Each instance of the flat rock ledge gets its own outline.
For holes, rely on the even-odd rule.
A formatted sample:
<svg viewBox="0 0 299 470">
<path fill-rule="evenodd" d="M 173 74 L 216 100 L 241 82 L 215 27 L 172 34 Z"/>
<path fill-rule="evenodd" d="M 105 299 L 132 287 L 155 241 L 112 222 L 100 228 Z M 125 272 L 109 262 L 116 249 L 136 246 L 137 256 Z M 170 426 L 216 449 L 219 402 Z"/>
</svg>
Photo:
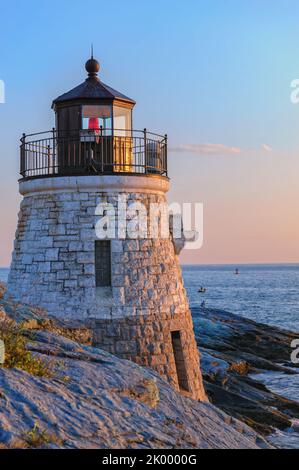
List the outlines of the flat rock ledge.
<svg viewBox="0 0 299 470">
<path fill-rule="evenodd" d="M 51 319 L 49 330 L 45 327 L 46 313 L 7 302 L 0 298 L 0 322 L 8 316 L 18 322 L 28 322 L 25 334 L 28 339 L 27 347 L 33 355 L 49 363 L 54 375 L 49 378 L 35 376 L 16 368 L 0 367 L 0 448 L 44 447 L 51 448 L 149 448 L 159 449 L 214 448 L 264 448 L 270 447 L 266 440 L 245 424 L 222 411 L 212 404 L 199 402 L 183 397 L 172 389 L 167 383 L 151 370 L 121 359 L 99 349 L 87 345 L 88 333 L 81 343 L 72 339 L 68 328 L 68 337 L 63 336 L 63 325 L 59 325 L 60 333 L 55 330 Z"/>
</svg>

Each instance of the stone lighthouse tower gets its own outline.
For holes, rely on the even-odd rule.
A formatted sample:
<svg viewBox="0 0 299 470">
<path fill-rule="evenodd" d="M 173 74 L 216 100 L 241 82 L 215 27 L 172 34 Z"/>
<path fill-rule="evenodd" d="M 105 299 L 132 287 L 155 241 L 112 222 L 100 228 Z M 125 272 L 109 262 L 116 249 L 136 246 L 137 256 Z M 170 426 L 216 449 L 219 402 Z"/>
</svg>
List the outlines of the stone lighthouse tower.
<svg viewBox="0 0 299 470">
<path fill-rule="evenodd" d="M 148 231 L 127 234 L 126 224 L 132 222 L 131 207 L 145 207 L 145 225 L 149 220 L 151 207 L 165 206 L 169 182 L 167 174 L 167 137 L 144 131 L 134 131 L 132 124 L 133 100 L 104 84 L 98 77 L 99 63 L 91 57 L 86 64 L 88 76 L 83 83 L 52 101 L 57 126 L 47 133 L 22 135 L 20 151 L 20 174 L 19 188 L 22 198 L 14 250 L 8 284 L 8 294 L 26 304 L 45 308 L 50 314 L 60 318 L 80 320 L 92 328 L 94 344 L 119 356 L 156 370 L 185 395 L 198 399 L 205 399 L 192 321 L 175 246 L 172 236 Z M 106 216 L 112 213 L 115 221 L 115 235 L 108 231 L 105 237 L 99 237 L 96 228 L 102 216 Z"/>
</svg>

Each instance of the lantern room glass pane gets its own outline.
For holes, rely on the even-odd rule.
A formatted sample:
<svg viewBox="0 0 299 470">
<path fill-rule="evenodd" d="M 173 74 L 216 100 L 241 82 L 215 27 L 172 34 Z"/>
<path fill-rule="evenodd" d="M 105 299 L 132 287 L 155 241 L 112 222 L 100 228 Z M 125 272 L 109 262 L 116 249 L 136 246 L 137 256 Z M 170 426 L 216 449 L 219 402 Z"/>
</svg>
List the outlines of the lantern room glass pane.
<svg viewBox="0 0 299 470">
<path fill-rule="evenodd" d="M 112 107 L 109 105 L 84 105 L 82 109 L 82 129 L 85 129 L 97 131 L 102 127 L 102 135 L 112 135 Z"/>
<path fill-rule="evenodd" d="M 122 137 L 122 136 L 127 137 L 131 136 L 132 122 L 132 110 L 128 108 L 124 108 L 119 106 L 113 106 L 113 117 L 114 135 Z"/>
</svg>

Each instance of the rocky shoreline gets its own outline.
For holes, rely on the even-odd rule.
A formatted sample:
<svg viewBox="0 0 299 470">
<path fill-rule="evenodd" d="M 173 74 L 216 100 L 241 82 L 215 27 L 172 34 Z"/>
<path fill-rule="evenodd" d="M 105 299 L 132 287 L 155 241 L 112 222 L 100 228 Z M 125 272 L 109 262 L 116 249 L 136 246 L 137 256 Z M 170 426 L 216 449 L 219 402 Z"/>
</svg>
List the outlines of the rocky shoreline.
<svg viewBox="0 0 299 470">
<path fill-rule="evenodd" d="M 299 373 L 299 368 L 290 362 L 292 340 L 299 337 L 299 335 L 288 331 L 258 323 L 248 319 L 221 310 L 196 308 L 192 311 L 197 342 L 202 356 L 201 363 L 205 386 L 209 398 L 212 403 L 230 415 L 243 421 L 260 433 L 266 435 L 272 434 L 277 428 L 283 430 L 292 427 L 292 419 L 299 419 L 299 402 L 290 400 L 272 392 L 259 381 L 254 379 L 251 375 L 272 371 L 278 371 L 288 376 Z"/>
<path fill-rule="evenodd" d="M 200 403 L 180 395 L 154 372 L 90 346 L 90 331 L 79 325 L 59 322 L 37 309 L 33 309 L 2 300 L 0 287 L 0 330 L 7 320 L 22 326 L 22 335 L 26 343 L 26 349 L 34 362 L 32 367 L 0 367 L 0 448 L 40 447 L 55 448 L 265 448 L 272 447 L 265 437 L 277 429 L 285 429 L 291 426 L 291 419 L 299 417 L 299 403 L 279 397 L 248 375 L 252 372 L 278 370 L 290 374 L 299 372 L 289 362 L 291 333 L 265 326 L 219 310 L 193 309 L 194 325 L 197 339 L 202 356 L 202 369 L 210 403 Z"/>
</svg>

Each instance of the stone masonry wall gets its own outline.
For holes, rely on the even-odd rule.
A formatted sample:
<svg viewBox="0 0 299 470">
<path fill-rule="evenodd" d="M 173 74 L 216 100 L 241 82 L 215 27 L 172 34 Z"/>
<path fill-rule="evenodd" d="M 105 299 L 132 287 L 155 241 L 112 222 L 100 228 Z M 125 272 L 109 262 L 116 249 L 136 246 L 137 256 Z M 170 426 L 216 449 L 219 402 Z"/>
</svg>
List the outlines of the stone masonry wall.
<svg viewBox="0 0 299 470">
<path fill-rule="evenodd" d="M 95 224 L 99 217 L 94 216 L 97 203 L 105 201 L 114 204 L 117 211 L 117 194 L 74 192 L 50 193 L 26 197 L 22 200 L 8 285 L 10 294 L 22 302 L 43 307 L 53 314 L 65 318 L 109 318 L 129 316 L 143 313 L 162 312 L 166 307 L 173 310 L 187 306 L 185 293 L 180 277 L 180 270 L 171 239 L 143 239 L 111 240 L 112 260 L 112 289 L 110 294 L 95 287 L 95 267 L 94 244 L 96 239 Z M 165 202 L 165 197 L 161 195 L 128 193 L 128 203 L 142 201 L 147 206 L 152 202 Z"/>
<path fill-rule="evenodd" d="M 142 366 L 147 366 L 154 369 L 178 390 L 180 390 L 174 357 L 171 336 L 171 331 L 181 331 L 181 337 L 182 346 L 188 379 L 188 386 L 189 392 L 185 390 L 181 390 L 182 394 L 201 400 L 206 399 L 202 383 L 202 379 L 199 364 L 199 355 L 194 336 L 192 319 L 188 309 L 179 315 L 168 313 L 156 315 L 143 315 L 130 318 L 115 320 L 96 320 L 94 327 L 94 344 L 122 358 L 131 360 Z"/>
<path fill-rule="evenodd" d="M 178 260 L 171 238 L 111 240 L 112 288 L 96 288 L 95 283 L 95 225 L 99 217 L 95 217 L 95 208 L 100 201 L 113 204 L 117 213 L 118 192 L 58 191 L 25 196 L 21 204 L 12 262 L 8 283 L 8 294 L 23 303 L 46 308 L 50 314 L 63 318 L 83 320 L 94 328 L 96 344 L 116 354 L 154 368 L 178 388 L 170 331 L 180 329 L 185 360 L 187 365 L 191 397 L 203 399 L 204 395 L 201 379 L 198 353 L 193 331 L 192 321 Z M 128 204 L 140 201 L 148 207 L 152 203 L 165 203 L 165 194 L 127 193 Z"/>
</svg>

